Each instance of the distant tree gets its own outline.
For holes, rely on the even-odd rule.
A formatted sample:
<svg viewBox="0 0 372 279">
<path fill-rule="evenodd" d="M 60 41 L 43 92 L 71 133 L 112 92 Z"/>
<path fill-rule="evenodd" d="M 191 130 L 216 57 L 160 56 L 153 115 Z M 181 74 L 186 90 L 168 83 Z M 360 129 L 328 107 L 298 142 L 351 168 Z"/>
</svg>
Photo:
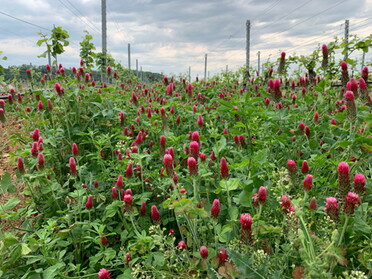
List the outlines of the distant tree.
<svg viewBox="0 0 372 279">
<path fill-rule="evenodd" d="M 84 37 L 82 42 L 80 42 L 81 49 L 80 47 L 80 56 L 83 61 L 84 59 L 84 62 L 87 68 L 89 69 L 93 68 L 94 64 L 94 60 L 96 57 L 96 53 L 93 51 L 96 50 L 96 49 L 94 45 L 91 41 L 93 38 L 93 36 L 89 34 L 90 33 L 86 30 L 83 31 L 86 33 Z"/>
<path fill-rule="evenodd" d="M 53 56 L 55 60 L 52 64 L 58 65 L 57 56 L 61 54 L 66 50 L 63 48 L 69 45 L 69 42 L 66 40 L 70 37 L 69 36 L 68 32 L 61 27 L 55 27 L 50 31 L 52 31 L 50 36 L 49 38 L 47 34 L 38 33 L 42 38 L 37 43 L 38 46 L 42 46 L 41 45 L 46 43 L 47 49 L 45 52 L 38 56 L 40 59 L 40 57 L 44 57 L 45 58 L 49 51 L 52 56 Z"/>
</svg>

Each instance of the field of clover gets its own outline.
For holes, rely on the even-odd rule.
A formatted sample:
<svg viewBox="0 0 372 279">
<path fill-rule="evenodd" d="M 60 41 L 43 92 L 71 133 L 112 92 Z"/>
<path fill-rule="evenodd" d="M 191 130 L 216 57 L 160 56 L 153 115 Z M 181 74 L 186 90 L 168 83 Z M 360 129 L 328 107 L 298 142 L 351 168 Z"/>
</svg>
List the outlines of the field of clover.
<svg viewBox="0 0 372 279">
<path fill-rule="evenodd" d="M 371 181 L 372 171 L 371 96 L 368 92 L 368 67 L 352 75 L 347 62 L 335 63 L 335 72 L 327 71 L 328 63 L 335 60 L 325 44 L 321 51 L 323 73 L 318 76 L 305 75 L 291 78 L 283 74 L 289 58 L 283 52 L 277 67 L 269 68 L 260 76 L 244 71 L 222 74 L 206 81 L 198 79 L 190 83 L 182 78 L 165 77 L 157 83 L 143 84 L 136 78 L 124 80 L 109 65 L 106 72 L 107 84 L 99 81 L 101 77 L 90 74 L 83 61 L 67 75 L 61 64 L 55 72 L 48 64 L 41 82 L 28 70 L 29 89 L 24 95 L 12 90 L 6 100 L 0 100 L 0 119 L 4 125 L 22 125 L 22 132 L 13 134 L 9 139 L 22 145 L 13 155 L 16 177 L 13 181 L 8 173 L 1 177 L 1 192 L 15 192 L 14 184 L 23 184 L 24 206 L 12 211 L 21 200 L 13 197 L 0 207 L 0 216 L 5 223 L 14 224 L 11 229 L 0 232 L 0 277 L 29 279 L 56 278 L 296 278 L 369 278 L 372 273 L 372 234 Z"/>
</svg>

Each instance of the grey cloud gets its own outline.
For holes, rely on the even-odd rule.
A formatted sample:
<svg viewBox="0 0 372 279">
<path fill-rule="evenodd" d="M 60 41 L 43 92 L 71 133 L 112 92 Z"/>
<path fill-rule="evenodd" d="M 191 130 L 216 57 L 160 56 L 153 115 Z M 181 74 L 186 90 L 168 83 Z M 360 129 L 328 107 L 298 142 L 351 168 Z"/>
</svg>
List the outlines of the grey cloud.
<svg viewBox="0 0 372 279">
<path fill-rule="evenodd" d="M 334 32 L 341 35 L 343 31 L 341 25 L 346 18 L 368 18 L 372 10 L 365 0 L 348 0 L 320 15 L 315 14 L 342 1 L 330 0 L 291 0 L 283 1 L 261 0 L 208 0 L 204 1 L 196 0 L 183 1 L 161 0 L 118 1 L 108 0 L 108 51 L 125 64 L 127 63 L 127 42 L 132 44 L 132 66 L 137 58 L 145 69 L 155 71 L 184 72 L 190 64 L 196 68 L 203 64 L 204 53 L 209 52 L 211 63 L 222 63 L 215 69 L 218 73 L 226 63 L 243 65 L 245 58 L 230 54 L 240 50 L 244 56 L 245 42 L 245 21 L 251 18 L 251 51 L 270 51 L 274 57 L 281 50 L 289 49 L 299 46 L 308 37 L 317 37 Z M 100 1 L 85 1 L 61 0 L 65 6 L 60 1 L 44 0 L 29 0 L 25 6 L 21 0 L 3 0 L 1 10 L 18 17 L 50 29 L 55 24 L 69 31 L 70 35 L 71 47 L 77 50 L 85 29 L 93 35 L 98 52 L 101 45 L 101 12 Z M 39 29 L 0 15 L 0 50 L 10 46 L 2 46 L 2 39 L 25 39 L 30 44 L 37 41 Z M 43 50 L 39 50 L 34 57 L 20 53 L 15 57 L 10 57 L 6 64 L 17 64 L 30 62 L 43 64 L 36 56 Z M 75 66 L 79 60 L 70 52 L 62 58 L 66 66 Z M 89 25 L 94 25 L 98 32 L 87 26 L 82 20 L 82 14 L 89 21 Z M 312 44 L 303 47 L 310 50 L 316 47 L 318 42 Z M 340 24 L 332 26 L 336 21 Z M 353 27 L 353 20 L 349 25 Z M 64 6 L 70 7 L 70 11 Z"/>
</svg>

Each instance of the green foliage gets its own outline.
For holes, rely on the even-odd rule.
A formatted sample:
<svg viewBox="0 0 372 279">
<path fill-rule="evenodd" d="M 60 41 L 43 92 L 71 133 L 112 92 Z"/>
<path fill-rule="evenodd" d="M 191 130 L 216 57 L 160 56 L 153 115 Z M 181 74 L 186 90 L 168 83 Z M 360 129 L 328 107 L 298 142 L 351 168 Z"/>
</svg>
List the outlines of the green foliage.
<svg viewBox="0 0 372 279">
<path fill-rule="evenodd" d="M 80 47 L 80 56 L 83 61 L 84 59 L 84 62 L 87 68 L 90 69 L 93 67 L 94 63 L 94 59 L 96 56 L 95 52 L 93 51 L 96 49 L 94 45 L 91 41 L 93 38 L 93 36 L 89 34 L 89 32 L 85 30 L 85 37 L 84 35 L 83 40 L 84 41 L 80 42 L 81 49 Z"/>
<path fill-rule="evenodd" d="M 2 55 L 2 53 L 4 52 L 0 51 L 0 59 L 3 60 L 7 60 L 7 57 Z M 4 69 L 2 65 L 0 65 L 0 71 L 3 75 L 4 73 Z"/>
<path fill-rule="evenodd" d="M 39 57 L 43 57 L 45 58 L 49 51 L 51 54 L 55 59 L 54 63 L 58 64 L 57 63 L 57 55 L 58 55 L 62 54 L 65 50 L 63 49 L 70 44 L 67 40 L 69 36 L 68 32 L 61 27 L 54 27 L 51 31 L 51 33 L 49 37 L 45 34 L 39 33 L 39 34 L 42 38 L 36 43 L 39 47 L 44 44 L 46 45 L 47 49 L 45 52 L 38 56 Z"/>
</svg>

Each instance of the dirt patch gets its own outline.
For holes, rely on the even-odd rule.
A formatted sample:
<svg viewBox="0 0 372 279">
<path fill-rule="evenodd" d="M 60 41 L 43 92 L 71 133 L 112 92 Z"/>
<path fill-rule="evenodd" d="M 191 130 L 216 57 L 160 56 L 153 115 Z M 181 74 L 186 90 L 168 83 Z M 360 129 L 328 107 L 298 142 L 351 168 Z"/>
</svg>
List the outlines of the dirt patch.
<svg viewBox="0 0 372 279">
<path fill-rule="evenodd" d="M 15 143 L 10 140 L 10 136 L 16 133 L 22 132 L 22 124 L 15 119 L 11 116 L 7 116 L 7 121 L 4 123 L 0 123 L 0 177 L 9 172 L 12 182 L 16 181 L 16 175 L 15 175 L 17 167 L 16 160 L 12 157 L 12 153 L 22 146 L 18 143 Z M 13 183 L 16 188 L 17 189 L 15 193 L 7 193 L 9 192 L 2 193 L 0 189 L 0 203 L 5 204 L 8 200 L 12 198 L 16 198 L 21 201 L 12 211 L 16 211 L 20 208 L 24 207 L 25 198 L 22 194 L 23 190 L 23 185 L 18 183 Z M 1 222 L 2 230 L 11 230 L 12 226 L 17 227 L 22 223 L 22 220 L 11 221 L 11 223 L 2 219 Z"/>
</svg>

